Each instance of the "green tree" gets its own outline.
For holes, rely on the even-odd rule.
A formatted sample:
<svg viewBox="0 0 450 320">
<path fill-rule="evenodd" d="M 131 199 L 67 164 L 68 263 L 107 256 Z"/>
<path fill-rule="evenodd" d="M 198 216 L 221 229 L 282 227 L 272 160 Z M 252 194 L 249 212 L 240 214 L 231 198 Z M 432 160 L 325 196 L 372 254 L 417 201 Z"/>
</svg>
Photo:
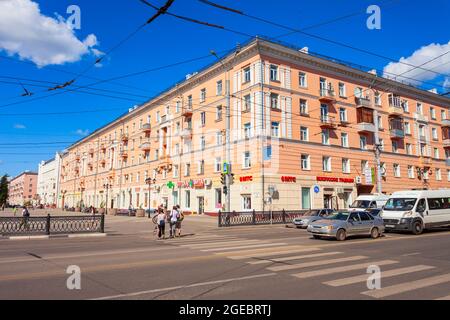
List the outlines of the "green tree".
<svg viewBox="0 0 450 320">
<path fill-rule="evenodd" d="M 0 181 L 0 206 L 2 205 L 6 205 L 8 198 L 8 175 L 3 175 Z"/>
</svg>

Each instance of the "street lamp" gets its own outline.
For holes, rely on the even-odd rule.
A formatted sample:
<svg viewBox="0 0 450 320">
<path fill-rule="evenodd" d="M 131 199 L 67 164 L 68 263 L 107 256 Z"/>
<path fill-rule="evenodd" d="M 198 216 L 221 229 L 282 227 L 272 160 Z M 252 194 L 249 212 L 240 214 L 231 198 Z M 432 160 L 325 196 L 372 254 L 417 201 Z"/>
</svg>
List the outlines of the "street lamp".
<svg viewBox="0 0 450 320">
<path fill-rule="evenodd" d="M 151 197 L 151 192 L 150 190 L 152 182 L 154 184 L 156 183 L 156 179 L 154 178 L 150 178 L 150 177 L 145 179 L 145 183 L 148 184 L 149 188 L 148 189 L 148 202 L 149 216 L 150 218 L 151 210 L 151 203 L 150 205 Z"/>
<path fill-rule="evenodd" d="M 105 209 L 105 213 L 107 216 L 108 202 L 108 196 L 109 192 L 108 190 L 113 187 L 112 186 L 112 185 L 108 183 L 103 185 L 104 189 L 106 189 L 106 200 Z"/>
</svg>

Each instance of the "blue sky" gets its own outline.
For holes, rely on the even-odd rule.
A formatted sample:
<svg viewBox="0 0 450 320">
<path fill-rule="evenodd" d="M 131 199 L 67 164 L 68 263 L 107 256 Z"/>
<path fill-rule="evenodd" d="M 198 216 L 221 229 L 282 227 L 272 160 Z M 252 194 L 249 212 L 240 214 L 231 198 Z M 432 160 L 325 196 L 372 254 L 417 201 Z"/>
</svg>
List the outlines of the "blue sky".
<svg viewBox="0 0 450 320">
<path fill-rule="evenodd" d="M 65 18 L 70 15 L 65 12 L 68 6 L 74 4 L 81 8 L 81 30 L 74 30 L 74 36 L 81 41 L 94 34 L 97 42 L 72 62 L 36 66 L 32 58 L 19 58 L 19 49 L 5 49 L 12 39 L 30 51 L 57 56 L 58 50 L 66 50 L 51 42 L 46 43 L 47 33 L 39 31 L 34 42 L 30 40 L 32 34 L 25 24 L 22 31 L 14 22 L 14 14 L 3 12 L 13 22 L 0 22 L 0 172 L 13 176 L 24 170 L 37 170 L 38 162 L 52 157 L 54 153 L 125 112 L 134 105 L 138 104 L 203 66 L 215 60 L 212 56 L 199 61 L 123 79 L 117 80 L 121 85 L 104 83 L 94 87 L 112 91 L 94 92 L 109 95 L 119 96 L 124 99 L 70 92 L 36 100 L 50 93 L 42 91 L 50 84 L 30 80 L 64 83 L 73 77 L 66 72 L 80 73 L 91 65 L 96 60 L 94 49 L 106 52 L 151 16 L 154 11 L 137 0 L 107 1 L 67 0 L 4 0 L 13 3 L 33 2 L 39 4 L 41 18 L 46 16 L 57 20 L 56 13 Z M 215 0 L 215 2 L 237 8 L 252 15 L 264 18 L 296 28 L 302 28 L 353 13 L 360 13 L 349 18 L 311 29 L 308 32 L 393 58 L 409 57 L 417 50 L 430 44 L 447 45 L 450 40 L 450 2 L 446 0 L 415 1 L 399 0 L 390 1 L 342 0 L 327 1 L 249 0 L 243 1 Z M 162 16 L 105 58 L 101 67 L 90 68 L 86 76 L 105 79 L 208 55 L 210 50 L 221 51 L 246 41 L 248 37 L 221 30 L 209 28 L 181 21 L 169 16 Z M 170 11 L 201 20 L 221 25 L 253 35 L 277 36 L 289 31 L 207 6 L 195 0 L 176 0 Z M 311 51 L 382 70 L 389 61 L 298 34 L 294 34 L 280 39 L 298 46 L 308 46 Z M 369 30 L 366 26 L 366 7 L 375 3 L 381 7 L 381 30 Z M 42 115 L 48 113 L 99 109 L 115 109 L 99 113 L 56 115 Z M 426 80 L 442 91 L 445 77 L 440 76 Z M 12 78 L 22 78 L 28 91 L 34 92 L 33 96 L 22 97 L 23 90 L 17 80 Z M 74 83 L 81 86 L 97 81 L 81 77 Z M 46 143 L 62 142 L 58 145 L 22 145 L 35 142 Z M 450 75 L 449 70 L 438 65 L 435 70 Z M 157 0 L 150 3 L 161 6 L 165 0 Z M 128 93 L 121 96 L 118 91 Z M 28 113 L 41 115 L 24 115 Z M 29 85 L 36 84 L 43 87 Z"/>
</svg>

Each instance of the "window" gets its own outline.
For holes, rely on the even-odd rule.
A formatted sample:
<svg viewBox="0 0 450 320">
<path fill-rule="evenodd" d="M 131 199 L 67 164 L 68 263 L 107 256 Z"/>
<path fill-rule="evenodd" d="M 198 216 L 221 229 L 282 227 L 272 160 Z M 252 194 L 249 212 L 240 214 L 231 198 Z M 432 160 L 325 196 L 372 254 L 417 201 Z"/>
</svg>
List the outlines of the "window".
<svg viewBox="0 0 450 320">
<path fill-rule="evenodd" d="M 243 112 L 249 112 L 251 109 L 251 98 L 250 94 L 244 96 L 244 101 Z"/>
<path fill-rule="evenodd" d="M 411 134 L 411 127 L 409 122 L 404 122 L 404 126 L 405 134 L 409 134 L 407 135 Z"/>
<path fill-rule="evenodd" d="M 185 206 L 186 208 L 190 208 L 191 204 L 190 190 L 185 190 Z"/>
<path fill-rule="evenodd" d="M 394 176 L 396 177 L 400 177 L 401 175 L 400 169 L 400 165 L 398 164 L 393 164 Z"/>
<path fill-rule="evenodd" d="M 435 171 L 436 175 L 436 179 L 437 181 L 441 181 L 442 180 L 441 173 L 441 169 L 436 169 Z"/>
<path fill-rule="evenodd" d="M 189 95 L 187 99 L 188 101 L 188 107 L 191 109 L 193 105 L 193 100 L 192 95 Z"/>
<path fill-rule="evenodd" d="M 413 179 L 415 178 L 415 175 L 414 166 L 408 165 L 408 178 Z"/>
<path fill-rule="evenodd" d="M 271 146 L 267 146 L 265 147 L 264 148 L 264 159 L 265 161 L 270 160 L 271 160 L 272 156 L 272 148 Z"/>
<path fill-rule="evenodd" d="M 159 123 L 161 122 L 161 118 L 160 113 L 161 112 L 157 111 L 156 116 L 156 122 Z"/>
<path fill-rule="evenodd" d="M 380 150 L 383 151 L 385 150 L 384 140 L 380 138 L 379 137 L 379 142 Z"/>
<path fill-rule="evenodd" d="M 432 107 L 430 107 L 430 113 L 431 119 L 436 120 L 436 110 Z"/>
<path fill-rule="evenodd" d="M 251 81 L 251 71 L 250 67 L 246 67 L 244 70 L 244 83 L 247 83 Z"/>
<path fill-rule="evenodd" d="M 305 88 L 307 87 L 307 75 L 303 72 L 299 72 L 299 86 Z"/>
<path fill-rule="evenodd" d="M 379 115 L 377 119 L 378 123 L 378 128 L 379 130 L 383 130 L 383 123 L 381 115 L 380 117 Z"/>
<path fill-rule="evenodd" d="M 343 122 L 347 122 L 347 112 L 345 108 L 340 108 L 339 111 L 340 121 Z"/>
<path fill-rule="evenodd" d="M 397 141 L 392 141 L 392 152 L 394 153 L 398 153 L 398 146 Z"/>
<path fill-rule="evenodd" d="M 412 155 L 412 145 L 410 143 L 406 143 L 406 152 L 408 155 Z"/>
<path fill-rule="evenodd" d="M 248 195 L 242 195 L 242 209 L 245 210 L 250 210 L 252 209 L 251 200 L 251 195 L 247 194 Z"/>
<path fill-rule="evenodd" d="M 442 120 L 446 120 L 447 118 L 447 114 L 445 110 L 441 110 L 441 118 Z"/>
<path fill-rule="evenodd" d="M 416 109 L 416 111 L 417 113 L 422 115 L 423 113 L 423 107 L 422 103 L 417 102 Z"/>
<path fill-rule="evenodd" d="M 222 80 L 218 80 L 220 81 L 217 81 L 216 86 L 216 95 L 218 96 L 222 95 L 223 89 L 223 84 Z"/>
<path fill-rule="evenodd" d="M 450 181 L 450 170 L 447 170 L 447 180 Z"/>
<path fill-rule="evenodd" d="M 178 113 L 180 112 L 181 108 L 181 101 L 177 101 L 176 104 L 175 112 Z"/>
<path fill-rule="evenodd" d="M 201 150 L 205 150 L 206 143 L 205 142 L 205 137 L 203 136 L 201 137 L 200 138 L 200 146 Z"/>
<path fill-rule="evenodd" d="M 221 208 L 222 202 L 222 192 L 221 188 L 216 188 L 215 191 L 215 200 L 216 208 Z"/>
<path fill-rule="evenodd" d="M 366 172 L 369 167 L 368 161 L 366 160 L 362 160 L 361 163 L 361 170 L 362 174 L 365 174 Z"/>
<path fill-rule="evenodd" d="M 308 129 L 309 128 L 301 126 L 303 127 L 300 127 L 300 140 L 303 141 L 309 141 L 309 136 Z"/>
<path fill-rule="evenodd" d="M 203 102 L 205 102 L 206 98 L 206 88 L 202 88 L 204 89 L 201 89 L 200 96 L 200 100 L 201 104 Z"/>
<path fill-rule="evenodd" d="M 375 95 L 375 105 L 380 106 L 381 106 L 381 94 L 377 92 Z"/>
<path fill-rule="evenodd" d="M 303 115 L 308 115 L 308 109 L 307 100 L 303 99 L 300 99 L 300 114 Z"/>
<path fill-rule="evenodd" d="M 301 191 L 302 193 L 302 209 L 311 209 L 311 195 L 310 188 L 307 188 L 303 187 Z"/>
<path fill-rule="evenodd" d="M 251 158 L 250 153 L 251 152 L 248 151 L 244 152 L 243 157 L 243 168 L 246 169 L 250 168 L 251 166 Z"/>
<path fill-rule="evenodd" d="M 330 141 L 329 143 L 329 130 L 327 129 L 323 129 L 322 132 L 322 144 L 327 145 L 329 145 Z"/>
<path fill-rule="evenodd" d="M 216 132 L 216 144 L 217 146 L 221 146 L 223 144 L 222 140 L 223 138 L 222 133 L 223 132 L 220 131 Z"/>
<path fill-rule="evenodd" d="M 200 160 L 199 162 L 198 160 L 198 168 L 197 173 L 201 175 L 204 174 L 204 164 L 205 164 L 204 160 Z"/>
<path fill-rule="evenodd" d="M 271 93 L 270 96 L 270 105 L 272 109 L 279 109 L 278 102 L 279 95 L 274 93 Z"/>
<path fill-rule="evenodd" d="M 342 172 L 345 173 L 350 173 L 350 160 L 346 158 L 343 158 L 342 161 Z"/>
<path fill-rule="evenodd" d="M 178 165 L 174 165 L 173 168 L 173 178 L 178 178 L 179 172 L 179 167 Z"/>
<path fill-rule="evenodd" d="M 346 133 L 342 132 L 341 135 L 341 146 L 347 148 L 349 147 L 348 138 L 348 133 Z"/>
<path fill-rule="evenodd" d="M 186 163 L 185 165 L 184 176 L 190 176 L 190 163 Z"/>
<path fill-rule="evenodd" d="M 272 122 L 271 125 L 271 135 L 274 137 L 279 137 L 279 122 Z"/>
<path fill-rule="evenodd" d="M 432 128 L 432 139 L 436 141 L 437 139 L 438 141 L 438 135 L 437 128 Z"/>
<path fill-rule="evenodd" d="M 178 143 L 176 144 L 175 145 L 174 151 L 175 155 L 179 155 L 180 151 L 180 147 Z"/>
<path fill-rule="evenodd" d="M 220 157 L 216 157 L 215 159 L 214 168 L 214 172 L 221 172 L 221 159 Z"/>
<path fill-rule="evenodd" d="M 273 81 L 277 81 L 278 79 L 278 66 L 274 65 L 270 65 L 270 80 Z"/>
<path fill-rule="evenodd" d="M 339 82 L 339 96 L 342 97 L 346 97 L 346 88 L 345 83 Z"/>
<path fill-rule="evenodd" d="M 204 112 L 201 112 L 201 125 L 204 126 L 206 125 L 206 112 L 202 111 Z"/>
<path fill-rule="evenodd" d="M 331 172 L 331 158 L 328 156 L 324 156 L 322 159 L 323 171 L 326 172 Z"/>
<path fill-rule="evenodd" d="M 304 170 L 310 170 L 310 156 L 307 154 L 302 154 L 301 157 L 301 169 Z"/>
<path fill-rule="evenodd" d="M 216 109 L 216 121 L 221 121 L 222 119 L 222 111 L 223 109 L 221 105 L 219 106 L 217 106 Z"/>
<path fill-rule="evenodd" d="M 249 139 L 251 136 L 251 123 L 247 123 L 245 124 L 244 125 L 244 135 L 245 139 Z"/>
<path fill-rule="evenodd" d="M 439 159 L 439 149 L 438 148 L 434 148 L 434 157 L 435 159 Z"/>
<path fill-rule="evenodd" d="M 367 140 L 366 136 L 360 136 L 360 148 L 363 150 L 367 150 Z"/>
</svg>

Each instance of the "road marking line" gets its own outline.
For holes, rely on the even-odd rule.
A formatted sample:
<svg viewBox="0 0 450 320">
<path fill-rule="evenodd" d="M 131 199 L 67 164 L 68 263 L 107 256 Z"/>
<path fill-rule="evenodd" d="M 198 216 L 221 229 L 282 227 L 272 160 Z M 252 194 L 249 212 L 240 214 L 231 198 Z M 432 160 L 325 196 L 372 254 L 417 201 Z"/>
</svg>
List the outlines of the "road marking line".
<svg viewBox="0 0 450 320">
<path fill-rule="evenodd" d="M 304 255 L 291 256 L 287 257 L 280 258 L 268 259 L 256 261 L 250 261 L 246 263 L 251 264 L 255 264 L 253 265 L 262 264 L 266 264 L 276 262 L 280 262 L 292 260 L 298 260 L 303 259 L 320 257 L 334 255 L 340 254 L 343 252 L 326 252 L 324 253 L 320 253 Z"/>
<path fill-rule="evenodd" d="M 212 252 L 223 251 L 239 249 L 257 248 L 264 247 L 271 247 L 275 246 L 286 245 L 286 243 L 268 243 L 266 244 L 258 244 L 242 246 L 226 247 L 220 248 L 204 249 L 200 251 L 205 252 Z"/>
<path fill-rule="evenodd" d="M 283 250 L 285 248 L 268 248 L 266 249 L 262 252 L 254 252 L 250 254 L 246 254 L 249 252 L 245 250 L 245 253 L 241 255 L 239 254 L 240 252 L 238 251 L 234 253 L 226 252 L 228 253 L 215 253 L 218 254 L 234 254 L 230 256 L 227 256 L 227 258 L 235 260 L 241 260 L 251 258 L 253 258 L 275 256 L 286 254 L 315 251 L 321 250 L 321 249 L 313 247 L 310 248 L 306 247 L 296 247 L 299 249 Z"/>
<path fill-rule="evenodd" d="M 238 239 L 240 240 L 212 242 L 208 243 L 192 244 L 182 245 L 179 247 L 188 247 L 193 249 L 195 248 L 199 248 L 214 247 L 214 246 L 218 247 L 222 245 L 233 245 L 244 244 L 269 243 L 268 241 L 254 240 L 244 240 Z"/>
<path fill-rule="evenodd" d="M 450 300 L 450 295 L 447 296 L 435 299 L 436 300 Z"/>
<path fill-rule="evenodd" d="M 349 256 L 351 257 L 337 258 L 339 259 L 323 260 L 315 261 L 302 263 L 290 265 L 277 266 L 266 268 L 267 270 L 274 271 L 282 271 L 296 269 L 304 268 L 323 265 L 327 264 L 331 264 L 345 262 L 367 259 L 367 257 L 365 256 Z"/>
<path fill-rule="evenodd" d="M 181 240 L 177 240 L 173 241 L 172 239 L 168 239 L 167 244 L 185 245 L 206 244 L 214 242 L 224 242 L 229 240 L 230 241 L 244 240 L 246 239 L 234 238 L 219 238 L 215 239 L 207 239 L 195 240 L 193 239 L 185 241 Z"/>
<path fill-rule="evenodd" d="M 383 261 L 368 262 L 357 264 L 338 267 L 323 269 L 307 272 L 292 274 L 292 276 L 303 279 L 303 278 L 307 278 L 338 273 L 356 270 L 360 269 L 364 269 L 371 265 L 379 265 L 377 266 L 388 265 L 398 263 L 398 261 L 390 260 L 381 260 Z"/>
<path fill-rule="evenodd" d="M 407 257 L 408 256 L 413 256 L 422 254 L 419 252 L 414 252 L 414 253 L 403 254 L 402 256 Z"/>
<path fill-rule="evenodd" d="M 398 294 L 415 290 L 435 285 L 450 282 L 450 274 L 440 275 L 426 278 L 418 280 L 390 286 L 382 288 L 378 290 L 371 290 L 362 292 L 360 293 L 374 298 L 382 298 Z"/>
<path fill-rule="evenodd" d="M 416 266 L 407 267 L 401 268 L 388 270 L 386 271 L 382 271 L 381 275 L 382 279 L 389 277 L 393 277 L 399 275 L 427 270 L 435 268 L 436 267 L 424 265 L 418 265 Z M 356 276 L 345 278 L 340 279 L 331 281 L 323 282 L 324 284 L 335 287 L 348 285 L 357 283 L 362 282 L 366 282 L 370 274 L 364 274 Z"/>
<path fill-rule="evenodd" d="M 177 286 L 165 288 L 155 289 L 124 294 L 103 297 L 91 299 L 92 300 L 105 300 L 136 296 L 146 294 L 161 292 L 195 287 L 204 286 L 223 283 L 227 283 L 237 281 L 247 280 L 251 279 L 268 277 L 277 275 L 274 273 L 267 273 L 265 274 L 261 274 L 249 276 L 212 281 L 197 283 L 186 285 Z"/>
</svg>

